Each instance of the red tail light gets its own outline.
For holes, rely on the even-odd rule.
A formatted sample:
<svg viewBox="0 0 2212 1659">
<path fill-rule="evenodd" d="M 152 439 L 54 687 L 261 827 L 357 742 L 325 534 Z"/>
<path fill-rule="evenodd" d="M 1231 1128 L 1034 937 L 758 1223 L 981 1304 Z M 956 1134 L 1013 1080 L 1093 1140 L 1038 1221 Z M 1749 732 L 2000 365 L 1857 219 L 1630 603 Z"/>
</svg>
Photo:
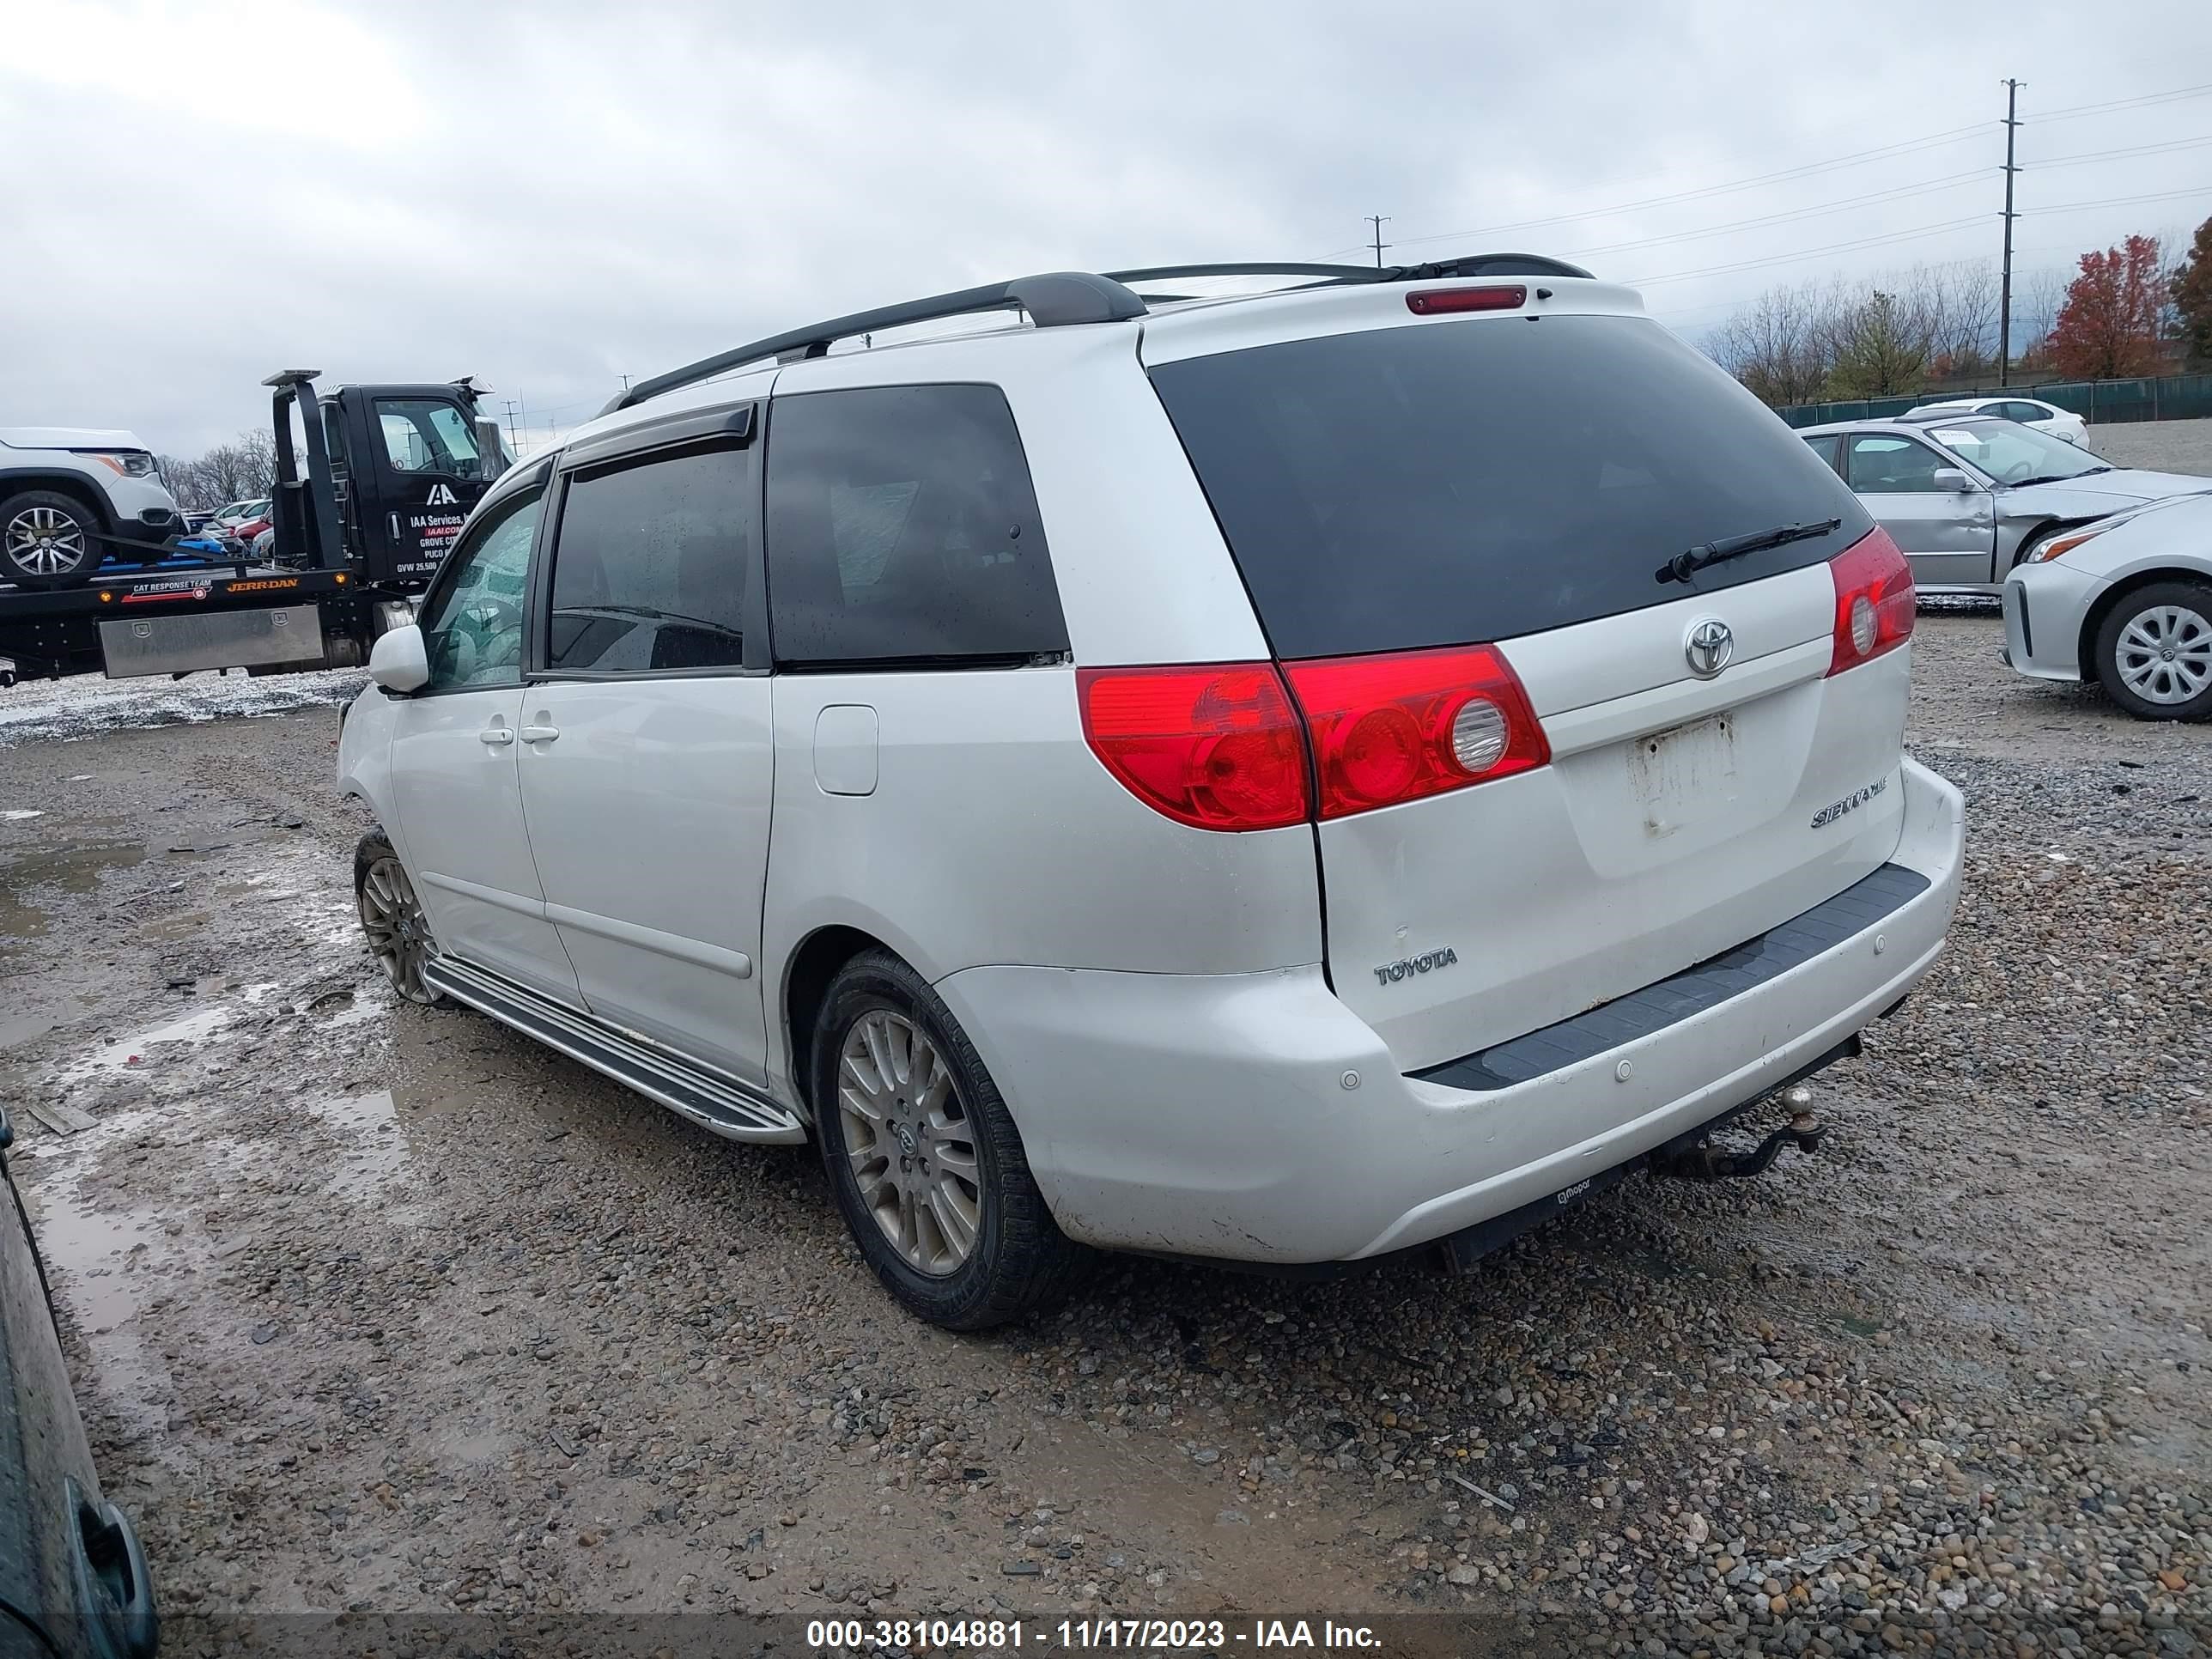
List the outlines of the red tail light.
<svg viewBox="0 0 2212 1659">
<path fill-rule="evenodd" d="M 1306 757 L 1297 722 L 1275 666 L 1263 664 L 1079 670 L 1077 686 L 1086 739 L 1101 761 L 1132 793 L 1172 819 L 1210 830 L 1242 830 L 1279 827 L 1304 821 L 1310 811 Z"/>
<path fill-rule="evenodd" d="M 1409 310 L 1419 316 L 1519 308 L 1526 302 L 1527 289 L 1524 285 L 1414 291 L 1405 297 Z"/>
<path fill-rule="evenodd" d="M 1478 646 L 1285 664 L 1286 674 L 1310 736 L 1320 789 L 1320 816 L 1326 819 L 1412 800 L 1540 767 L 1550 760 L 1549 744 L 1513 669 L 1492 647 Z"/>
<path fill-rule="evenodd" d="M 1909 640 L 1914 626 L 1917 597 L 1909 564 L 1886 532 L 1879 527 L 1829 562 L 1836 603 L 1831 667 L 1827 672 L 1832 676 L 1882 655 Z"/>
</svg>

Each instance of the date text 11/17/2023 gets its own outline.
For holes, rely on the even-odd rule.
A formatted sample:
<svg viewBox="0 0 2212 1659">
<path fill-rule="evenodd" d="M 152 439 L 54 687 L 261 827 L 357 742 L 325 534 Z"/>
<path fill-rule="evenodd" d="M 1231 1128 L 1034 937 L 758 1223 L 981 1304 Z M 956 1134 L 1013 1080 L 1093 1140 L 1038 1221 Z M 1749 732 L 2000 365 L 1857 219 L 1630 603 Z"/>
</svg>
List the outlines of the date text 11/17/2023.
<svg viewBox="0 0 2212 1659">
<path fill-rule="evenodd" d="M 1097 1619 L 1026 1621 L 1017 1619 L 952 1619 L 924 1620 L 836 1620 L 809 1621 L 805 1634 L 806 1648 L 824 1656 L 875 1651 L 969 1653 L 1060 1650 L 1182 1650 L 1217 1654 L 1243 1647 L 1255 1650 L 1328 1649 L 1372 1650 L 1381 1647 L 1381 1639 L 1369 1626 L 1297 1619 L 1254 1620 L 1235 1624 L 1222 1620 Z"/>
</svg>

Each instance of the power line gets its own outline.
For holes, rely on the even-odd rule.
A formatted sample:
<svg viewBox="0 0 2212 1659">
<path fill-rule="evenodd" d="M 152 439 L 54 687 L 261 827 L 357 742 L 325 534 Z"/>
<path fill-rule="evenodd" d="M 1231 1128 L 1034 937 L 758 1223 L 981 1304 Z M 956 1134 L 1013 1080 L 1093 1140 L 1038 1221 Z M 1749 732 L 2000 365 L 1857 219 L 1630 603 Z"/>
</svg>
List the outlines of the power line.
<svg viewBox="0 0 2212 1659">
<path fill-rule="evenodd" d="M 2203 147 L 2212 143 L 2212 137 L 2198 137 L 2155 143 L 2056 157 L 2031 164 L 2039 168 L 2091 163 L 2109 160 L 2166 153 Z"/>
<path fill-rule="evenodd" d="M 1600 208 L 1468 230 L 1407 239 L 1407 246 L 1474 236 L 1490 236 L 1724 194 L 1954 143 L 1969 135 L 1984 132 L 1989 124 L 1980 123 L 1942 133 L 1742 179 Z"/>
<path fill-rule="evenodd" d="M 2064 107 L 2049 112 L 2039 118 L 2045 123 L 2078 118 L 2180 100 L 2212 94 L 2212 82 L 2195 85 L 2157 93 L 2141 94 L 2109 101 Z"/>
<path fill-rule="evenodd" d="M 1404 246 L 1478 236 L 1488 236 L 1676 204 L 1789 180 L 1946 145 L 1985 131 L 1988 124 L 1979 123 L 1764 174 L 1604 207 L 1521 222 L 1407 239 Z M 2039 121 L 2073 119 L 2212 94 L 2212 82 L 2061 109 L 2037 117 Z M 2088 155 L 2056 158 L 2037 165 L 2053 166 L 2135 153 L 2148 154 L 2192 147 L 2203 141 L 2185 140 L 2171 145 L 2142 146 L 2134 150 L 2097 152 Z M 1322 258 L 1354 251 L 1347 246 Z"/>
<path fill-rule="evenodd" d="M 2212 185 L 2200 185 L 2176 190 L 2117 198 L 2101 198 L 2022 210 L 2022 216 L 2045 215 L 2099 208 L 2129 205 L 2175 199 L 2212 193 Z"/>
<path fill-rule="evenodd" d="M 1900 242 L 1985 222 L 1985 216 L 1975 215 L 1895 233 L 1886 234 L 1801 251 L 1793 254 L 1722 264 L 1643 278 L 1623 279 L 1626 286 L 1643 288 L 1669 282 L 1791 263 L 1829 254 Z"/>
<path fill-rule="evenodd" d="M 1908 198 L 1956 187 L 1960 183 L 1984 179 L 1989 169 L 1982 167 L 1919 185 L 1905 186 L 1712 226 L 1696 230 L 1634 240 L 1569 250 L 1565 257 L 1576 257 L 1672 244 L 1746 228 L 1819 216 L 1840 210 L 1881 202 Z"/>
</svg>

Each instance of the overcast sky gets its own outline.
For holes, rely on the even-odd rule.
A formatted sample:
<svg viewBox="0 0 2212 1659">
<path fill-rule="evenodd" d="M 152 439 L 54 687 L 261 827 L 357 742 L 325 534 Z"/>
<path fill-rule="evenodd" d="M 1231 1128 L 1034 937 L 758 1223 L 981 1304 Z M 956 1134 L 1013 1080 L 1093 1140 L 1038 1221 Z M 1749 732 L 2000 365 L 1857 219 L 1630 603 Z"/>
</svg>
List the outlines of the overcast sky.
<svg viewBox="0 0 2212 1659">
<path fill-rule="evenodd" d="M 20 0 L 1 59 L 0 422 L 129 427 L 157 450 L 188 455 L 267 417 L 264 374 L 306 366 L 350 380 L 478 378 L 525 404 L 538 440 L 582 418 L 620 384 L 752 337 L 861 307 L 1036 270 L 1227 258 L 1362 257 L 1365 213 L 1384 213 L 1392 258 L 1505 247 L 1577 256 L 1601 275 L 1643 282 L 1651 309 L 1693 337 L 1772 283 L 1996 253 L 2004 75 L 2022 77 L 2021 263 L 2046 269 L 2131 231 L 2185 230 L 2212 212 L 2212 8 L 2200 0 L 2019 0 L 1978 9 L 1694 3 L 1448 6 L 1387 0 L 1160 4 L 607 3 L 104 3 Z M 1893 153 L 1745 189 L 1710 190 L 1889 146 Z M 2187 89 L 2191 94 L 2056 119 L 2047 113 Z"/>
</svg>

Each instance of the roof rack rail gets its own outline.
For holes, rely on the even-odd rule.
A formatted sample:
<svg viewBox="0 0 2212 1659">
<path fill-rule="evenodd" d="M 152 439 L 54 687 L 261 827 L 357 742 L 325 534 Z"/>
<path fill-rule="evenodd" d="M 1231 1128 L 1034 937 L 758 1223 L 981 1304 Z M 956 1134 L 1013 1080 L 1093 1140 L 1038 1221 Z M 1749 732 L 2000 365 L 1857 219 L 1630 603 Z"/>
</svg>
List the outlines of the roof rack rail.
<svg viewBox="0 0 2212 1659">
<path fill-rule="evenodd" d="M 749 343 L 641 380 L 611 399 L 599 413 L 604 416 L 750 362 L 774 358 L 787 361 L 825 356 L 831 342 L 872 331 L 997 309 L 1021 308 L 1041 327 L 1125 319 L 1145 314 L 1146 307 L 1139 298 L 1120 283 L 1091 272 L 1064 271 L 1041 274 L 924 298 L 834 319 Z"/>
<path fill-rule="evenodd" d="M 787 362 L 825 356 L 833 341 L 882 330 L 996 309 L 1023 308 L 1039 327 L 1121 320 L 1146 314 L 1147 305 L 1128 283 L 1188 276 L 1282 276 L 1311 278 L 1307 286 L 1380 283 L 1463 276 L 1545 276 L 1589 278 L 1590 271 L 1547 256 L 1500 252 L 1390 268 L 1300 263 L 1220 263 L 1154 266 L 1100 274 L 1078 271 L 1049 272 L 944 294 L 837 318 L 747 343 L 635 383 L 609 401 L 599 412 L 602 416 L 738 367 L 772 358 Z M 1154 295 L 1162 301 L 1179 296 Z"/>
<path fill-rule="evenodd" d="M 1390 280 L 1392 268 L 1323 264 L 1270 262 L 1249 263 L 1179 264 L 1103 273 L 1108 280 L 1127 284 L 1169 278 L 1275 275 L 1309 276 L 1320 280 L 1320 283 L 1370 283 Z"/>
</svg>

